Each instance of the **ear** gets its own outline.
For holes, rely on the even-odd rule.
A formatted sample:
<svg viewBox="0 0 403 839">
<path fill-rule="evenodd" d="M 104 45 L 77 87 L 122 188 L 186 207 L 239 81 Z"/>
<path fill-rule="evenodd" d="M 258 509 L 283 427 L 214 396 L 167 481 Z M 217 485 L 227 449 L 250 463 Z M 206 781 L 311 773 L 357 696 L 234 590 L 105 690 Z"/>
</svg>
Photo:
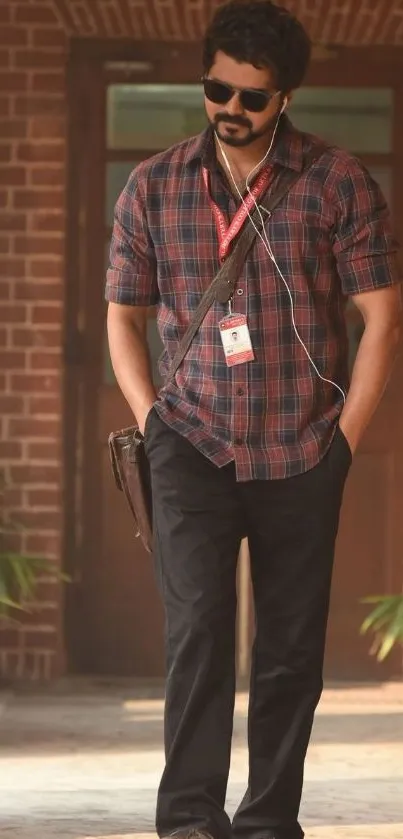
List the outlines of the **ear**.
<svg viewBox="0 0 403 839">
<path fill-rule="evenodd" d="M 289 106 L 292 100 L 294 95 L 294 91 L 292 90 L 287 92 L 284 96 L 283 103 L 281 111 L 281 113 L 283 113 L 285 109 Z"/>
</svg>

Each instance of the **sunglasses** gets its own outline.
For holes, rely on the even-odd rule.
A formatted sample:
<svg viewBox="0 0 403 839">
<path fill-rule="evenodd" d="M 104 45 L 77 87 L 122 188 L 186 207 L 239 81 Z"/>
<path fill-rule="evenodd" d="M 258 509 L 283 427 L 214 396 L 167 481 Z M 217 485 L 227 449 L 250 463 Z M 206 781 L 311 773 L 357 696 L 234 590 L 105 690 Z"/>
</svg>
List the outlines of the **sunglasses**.
<svg viewBox="0 0 403 839">
<path fill-rule="evenodd" d="M 262 90 L 243 88 L 238 88 L 226 83 L 203 77 L 202 80 L 204 88 L 204 92 L 207 99 L 215 104 L 223 105 L 228 103 L 236 93 L 238 93 L 240 102 L 244 110 L 257 113 L 263 111 L 274 97 L 278 95 L 280 90 L 273 94 Z"/>
</svg>

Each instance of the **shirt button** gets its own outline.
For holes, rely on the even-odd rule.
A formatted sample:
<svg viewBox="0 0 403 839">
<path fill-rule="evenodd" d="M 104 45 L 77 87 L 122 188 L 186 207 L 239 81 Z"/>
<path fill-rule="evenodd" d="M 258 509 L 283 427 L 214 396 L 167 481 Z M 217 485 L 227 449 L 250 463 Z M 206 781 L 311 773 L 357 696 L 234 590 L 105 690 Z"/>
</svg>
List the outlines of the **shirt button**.
<svg viewBox="0 0 403 839">
<path fill-rule="evenodd" d="M 239 396 L 243 396 L 244 394 L 244 390 L 242 388 L 238 388 L 237 391 L 237 395 Z"/>
<path fill-rule="evenodd" d="M 243 442 L 242 438 L 237 437 L 236 439 L 235 437 L 235 442 L 234 440 L 236 446 L 240 446 L 244 443 Z"/>
<path fill-rule="evenodd" d="M 244 290 L 242 288 L 238 288 L 240 289 L 237 289 L 237 295 L 242 296 L 244 294 Z"/>
</svg>

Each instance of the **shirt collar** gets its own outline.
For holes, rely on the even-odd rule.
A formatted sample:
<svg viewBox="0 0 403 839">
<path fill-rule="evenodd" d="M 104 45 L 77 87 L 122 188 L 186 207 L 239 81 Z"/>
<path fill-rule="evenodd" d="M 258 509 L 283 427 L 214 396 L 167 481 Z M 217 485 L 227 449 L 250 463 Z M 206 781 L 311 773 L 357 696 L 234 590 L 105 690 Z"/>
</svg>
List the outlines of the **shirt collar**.
<svg viewBox="0 0 403 839">
<path fill-rule="evenodd" d="M 279 164 L 283 167 L 289 168 L 299 172 L 303 170 L 304 160 L 303 135 L 293 125 L 287 116 L 283 114 L 281 118 L 275 144 L 270 156 L 270 162 Z M 185 165 L 189 165 L 196 161 L 200 161 L 202 165 L 211 170 L 217 165 L 212 127 L 208 126 L 205 130 L 190 141 L 185 159 Z"/>
</svg>

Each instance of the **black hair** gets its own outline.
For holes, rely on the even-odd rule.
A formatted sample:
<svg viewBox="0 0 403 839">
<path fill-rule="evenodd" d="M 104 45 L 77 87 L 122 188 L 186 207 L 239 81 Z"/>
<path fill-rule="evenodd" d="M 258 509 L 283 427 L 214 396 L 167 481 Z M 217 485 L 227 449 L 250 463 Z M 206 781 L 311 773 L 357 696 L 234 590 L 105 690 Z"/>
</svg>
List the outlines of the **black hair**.
<svg viewBox="0 0 403 839">
<path fill-rule="evenodd" d="M 268 68 L 274 73 L 277 86 L 283 93 L 287 93 L 301 85 L 310 60 L 311 48 L 311 41 L 302 24 L 285 8 L 274 4 L 269 0 L 232 0 L 218 8 L 206 31 L 203 44 L 203 70 L 206 75 L 213 65 L 216 53 L 221 51 L 238 61 L 251 64 L 259 69 Z"/>
</svg>

